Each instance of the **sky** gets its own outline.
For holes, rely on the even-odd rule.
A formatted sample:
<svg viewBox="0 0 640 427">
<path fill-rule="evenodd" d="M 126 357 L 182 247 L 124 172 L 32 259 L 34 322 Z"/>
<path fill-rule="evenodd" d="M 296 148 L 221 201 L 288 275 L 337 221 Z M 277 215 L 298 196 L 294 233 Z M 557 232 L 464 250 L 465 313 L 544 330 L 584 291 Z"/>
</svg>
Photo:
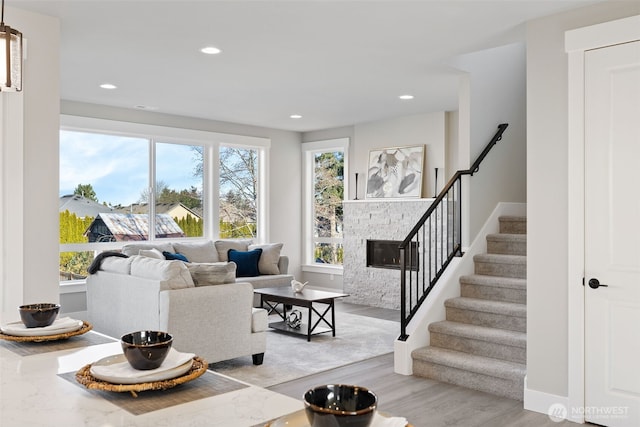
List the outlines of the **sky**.
<svg viewBox="0 0 640 427">
<path fill-rule="evenodd" d="M 149 144 L 148 139 L 72 131 L 60 131 L 60 173 L 59 196 L 73 194 L 74 189 L 80 184 L 91 184 L 100 203 L 105 202 L 109 205 L 127 205 L 139 202 L 142 194 L 149 186 Z M 156 145 L 156 182 L 162 181 L 171 189 L 178 191 L 195 187 L 202 191 L 202 179 L 193 175 L 196 160 L 193 150 L 187 145 L 162 143 Z"/>
</svg>

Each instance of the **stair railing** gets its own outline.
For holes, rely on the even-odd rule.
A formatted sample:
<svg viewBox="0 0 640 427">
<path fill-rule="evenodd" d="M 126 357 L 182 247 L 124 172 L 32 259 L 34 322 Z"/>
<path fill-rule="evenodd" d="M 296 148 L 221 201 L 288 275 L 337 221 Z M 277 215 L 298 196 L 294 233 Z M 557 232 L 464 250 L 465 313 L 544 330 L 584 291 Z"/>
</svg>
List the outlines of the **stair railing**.
<svg viewBox="0 0 640 427">
<path fill-rule="evenodd" d="M 438 281 L 453 258 L 457 256 L 462 256 L 461 237 L 462 222 L 461 217 L 461 204 L 462 176 L 467 175 L 473 176 L 479 169 L 480 164 L 495 144 L 502 139 L 502 135 L 509 124 L 500 124 L 496 133 L 470 168 L 466 170 L 458 170 L 448 182 L 409 234 L 399 246 L 399 253 L 401 277 L 401 333 L 399 340 L 405 341 L 408 337 L 406 330 L 407 326 Z"/>
</svg>

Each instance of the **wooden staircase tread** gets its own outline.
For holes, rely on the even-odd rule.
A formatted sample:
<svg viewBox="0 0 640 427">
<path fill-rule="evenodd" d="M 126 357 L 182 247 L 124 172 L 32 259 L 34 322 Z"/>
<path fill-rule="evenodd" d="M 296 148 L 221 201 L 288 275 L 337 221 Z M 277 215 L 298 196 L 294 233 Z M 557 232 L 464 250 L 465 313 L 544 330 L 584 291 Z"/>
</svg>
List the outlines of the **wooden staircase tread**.
<svg viewBox="0 0 640 427">
<path fill-rule="evenodd" d="M 448 320 L 431 323 L 428 328 L 429 332 L 432 332 L 449 335 L 454 335 L 460 337 L 515 347 L 526 348 L 526 333 L 512 330 L 494 328 L 486 326 L 449 321 Z"/>
<path fill-rule="evenodd" d="M 526 365 L 519 363 L 465 353 L 453 350 L 428 346 L 417 349 L 412 352 L 412 356 L 414 361 L 432 363 L 471 372 L 505 379 L 520 380 L 526 375 Z"/>
</svg>

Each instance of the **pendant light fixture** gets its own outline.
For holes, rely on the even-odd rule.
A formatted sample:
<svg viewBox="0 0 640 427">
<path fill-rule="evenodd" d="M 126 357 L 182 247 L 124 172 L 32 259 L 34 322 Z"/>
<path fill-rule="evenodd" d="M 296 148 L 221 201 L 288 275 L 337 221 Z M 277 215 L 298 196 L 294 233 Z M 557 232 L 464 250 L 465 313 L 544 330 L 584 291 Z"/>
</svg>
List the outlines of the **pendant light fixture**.
<svg viewBox="0 0 640 427">
<path fill-rule="evenodd" d="M 0 24 L 0 92 L 5 91 L 22 91 L 22 64 L 23 52 L 22 33 L 17 30 L 10 27 L 4 23 L 4 0 L 2 0 L 2 6 Z"/>
</svg>

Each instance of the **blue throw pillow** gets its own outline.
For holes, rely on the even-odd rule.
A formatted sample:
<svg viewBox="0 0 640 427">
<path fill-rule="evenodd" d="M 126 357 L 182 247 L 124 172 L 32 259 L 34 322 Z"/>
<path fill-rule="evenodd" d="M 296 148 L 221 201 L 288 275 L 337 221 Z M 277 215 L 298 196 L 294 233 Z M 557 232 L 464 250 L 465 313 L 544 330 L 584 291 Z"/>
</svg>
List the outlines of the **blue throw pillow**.
<svg viewBox="0 0 640 427">
<path fill-rule="evenodd" d="M 235 262 L 237 266 L 236 273 L 236 277 L 252 277 L 259 276 L 258 264 L 262 251 L 261 247 L 250 251 L 240 251 L 233 249 L 228 249 L 228 260 Z"/>
<path fill-rule="evenodd" d="M 165 251 L 161 252 L 167 260 L 179 260 L 185 262 L 189 262 L 187 258 L 183 254 L 179 253 L 173 253 Z"/>
</svg>

